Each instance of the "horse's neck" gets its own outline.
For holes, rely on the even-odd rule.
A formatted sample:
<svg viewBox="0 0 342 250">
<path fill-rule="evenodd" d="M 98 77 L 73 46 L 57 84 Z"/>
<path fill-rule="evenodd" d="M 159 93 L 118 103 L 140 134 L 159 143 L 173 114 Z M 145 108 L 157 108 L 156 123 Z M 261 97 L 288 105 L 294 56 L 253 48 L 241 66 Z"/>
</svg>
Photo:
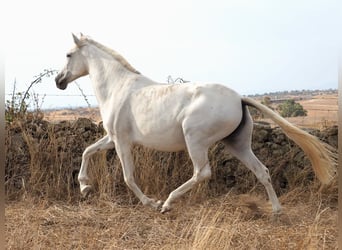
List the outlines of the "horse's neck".
<svg viewBox="0 0 342 250">
<path fill-rule="evenodd" d="M 156 84 L 156 83 L 142 75 L 136 74 L 130 71 L 125 68 L 119 63 L 115 61 L 104 61 L 100 59 L 96 60 L 92 60 L 89 64 L 89 75 L 91 79 L 94 90 L 100 109 L 107 105 L 111 105 L 116 104 L 112 102 L 122 102 L 122 99 L 127 97 L 131 92 L 139 88 L 149 85 Z"/>
</svg>

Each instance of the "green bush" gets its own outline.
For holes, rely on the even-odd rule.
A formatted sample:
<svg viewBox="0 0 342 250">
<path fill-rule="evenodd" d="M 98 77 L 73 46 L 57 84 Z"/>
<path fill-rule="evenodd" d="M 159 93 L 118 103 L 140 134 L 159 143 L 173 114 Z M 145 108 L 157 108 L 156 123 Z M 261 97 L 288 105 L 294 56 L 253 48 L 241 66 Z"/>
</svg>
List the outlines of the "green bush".
<svg viewBox="0 0 342 250">
<path fill-rule="evenodd" d="M 296 102 L 292 99 L 288 100 L 278 106 L 278 110 L 283 117 L 292 117 L 303 116 L 307 116 L 307 110 L 304 109 L 302 105 Z"/>
</svg>

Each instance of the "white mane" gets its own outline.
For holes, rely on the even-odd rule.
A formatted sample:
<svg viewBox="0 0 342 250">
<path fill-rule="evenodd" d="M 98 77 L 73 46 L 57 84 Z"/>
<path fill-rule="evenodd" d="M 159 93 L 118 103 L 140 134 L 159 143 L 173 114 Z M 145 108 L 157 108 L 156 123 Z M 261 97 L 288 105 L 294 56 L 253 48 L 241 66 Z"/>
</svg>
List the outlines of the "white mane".
<svg viewBox="0 0 342 250">
<path fill-rule="evenodd" d="M 137 70 L 131 65 L 128 62 L 124 57 L 117 52 L 99 43 L 88 37 L 82 36 L 80 40 L 83 42 L 86 42 L 91 44 L 95 46 L 105 52 L 111 55 L 117 61 L 122 64 L 123 67 L 132 72 L 138 74 L 140 74 L 141 73 Z"/>
</svg>

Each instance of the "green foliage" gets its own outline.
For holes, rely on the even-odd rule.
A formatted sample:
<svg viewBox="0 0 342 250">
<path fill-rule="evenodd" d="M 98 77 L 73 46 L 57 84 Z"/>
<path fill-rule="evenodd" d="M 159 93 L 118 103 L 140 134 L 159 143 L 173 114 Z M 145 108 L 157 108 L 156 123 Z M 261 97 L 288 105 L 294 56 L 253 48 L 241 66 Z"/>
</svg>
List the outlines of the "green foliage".
<svg viewBox="0 0 342 250">
<path fill-rule="evenodd" d="M 306 116 L 307 114 L 307 110 L 305 110 L 301 104 L 297 103 L 292 99 L 288 100 L 278 106 L 278 109 L 282 117 L 289 117 Z"/>
</svg>

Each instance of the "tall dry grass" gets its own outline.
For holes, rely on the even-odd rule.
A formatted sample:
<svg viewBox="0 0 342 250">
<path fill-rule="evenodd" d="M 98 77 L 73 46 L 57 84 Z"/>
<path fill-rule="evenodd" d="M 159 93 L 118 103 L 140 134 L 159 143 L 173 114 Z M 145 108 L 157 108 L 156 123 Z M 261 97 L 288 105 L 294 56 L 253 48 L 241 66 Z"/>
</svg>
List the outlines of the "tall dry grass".
<svg viewBox="0 0 342 250">
<path fill-rule="evenodd" d="M 102 127 L 98 126 L 87 119 L 80 119 L 75 122 L 49 123 L 43 120 L 33 120 L 10 125 L 7 129 L 6 195 L 10 199 L 15 199 L 23 195 L 30 195 L 69 202 L 81 199 L 78 186 L 77 175 L 80 167 L 82 152 L 89 145 L 103 136 L 104 132 Z M 299 187 L 304 190 L 312 186 L 319 186 L 307 158 L 300 148 L 287 139 L 281 131 L 265 127 L 257 127 L 254 132 L 254 141 L 253 146 L 255 153 L 270 170 L 274 187 L 277 193 L 281 195 Z M 193 167 L 187 152 L 179 152 L 173 153 L 159 152 L 136 145 L 132 150 L 134 157 L 136 181 L 144 193 L 159 199 L 165 199 L 170 192 L 182 184 L 192 176 Z M 265 193 L 264 187 L 258 182 L 252 172 L 225 151 L 223 144 L 217 143 L 211 147 L 208 153 L 213 174 L 210 180 L 203 183 L 191 191 L 191 198 L 200 200 L 206 197 L 215 197 L 223 195 L 232 190 L 238 193 L 257 192 Z M 137 201 L 124 183 L 121 165 L 114 149 L 94 154 L 91 158 L 89 166 L 89 176 L 94 189 L 94 195 L 101 198 L 115 199 L 120 196 L 128 196 L 133 201 Z M 314 132 L 333 147 L 337 147 L 337 129 L 333 128 L 320 134 L 316 130 Z M 332 190 L 338 186 L 334 181 L 324 189 Z"/>
<path fill-rule="evenodd" d="M 9 249 L 182 249 L 332 249 L 337 248 L 337 185 L 336 180 L 329 186 L 322 188 L 315 178 L 308 161 L 300 150 L 275 130 L 268 128 L 257 128 L 254 137 L 255 142 L 253 146 L 257 155 L 269 168 L 275 188 L 284 207 L 284 214 L 277 218 L 272 218 L 270 205 L 267 201 L 264 188 L 246 168 L 224 151 L 222 143 L 216 144 L 208 151 L 213 174 L 211 180 L 200 184 L 176 203 L 173 211 L 165 216 L 142 205 L 124 183 L 121 166 L 114 149 L 96 154 L 90 159 L 89 173 L 94 189 L 92 196 L 85 200 L 81 197 L 76 179 L 83 149 L 104 134 L 102 128 L 93 124 L 87 120 L 50 124 L 40 120 L 17 124 L 7 129 L 8 134 L 7 139 L 6 191 L 7 197 L 6 222 L 6 241 Z M 151 197 L 165 200 L 170 192 L 192 176 L 192 164 L 186 152 L 170 153 L 158 152 L 137 146 L 133 149 L 136 168 L 135 176 L 137 183 L 145 193 Z M 322 138 L 328 142 L 333 135 L 326 132 Z M 16 159 L 14 155 L 22 155 L 21 159 Z"/>
</svg>

